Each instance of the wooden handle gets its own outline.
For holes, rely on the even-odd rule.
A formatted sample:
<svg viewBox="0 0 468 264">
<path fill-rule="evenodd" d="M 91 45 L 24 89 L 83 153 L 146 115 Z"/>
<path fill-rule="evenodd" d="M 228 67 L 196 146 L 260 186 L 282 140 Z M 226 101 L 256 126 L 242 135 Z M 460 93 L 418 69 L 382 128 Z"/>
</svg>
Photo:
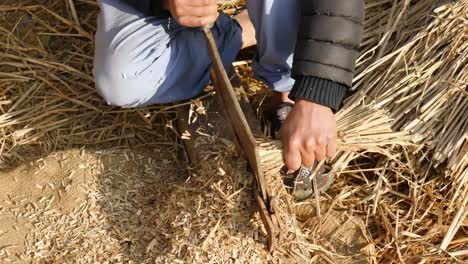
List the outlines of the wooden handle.
<svg viewBox="0 0 468 264">
<path fill-rule="evenodd" d="M 204 27 L 203 25 L 202 30 L 206 33 L 212 30 L 210 29 L 212 28 L 214 24 L 210 24 L 205 26 Z"/>
</svg>

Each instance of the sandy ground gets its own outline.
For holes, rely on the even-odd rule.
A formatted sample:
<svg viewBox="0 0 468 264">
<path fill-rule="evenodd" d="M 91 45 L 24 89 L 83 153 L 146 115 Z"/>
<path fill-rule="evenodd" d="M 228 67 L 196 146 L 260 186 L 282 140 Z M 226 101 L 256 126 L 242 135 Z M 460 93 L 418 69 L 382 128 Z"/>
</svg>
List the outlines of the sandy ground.
<svg viewBox="0 0 468 264">
<path fill-rule="evenodd" d="M 254 225 L 253 208 L 249 202 L 250 187 L 225 184 L 221 174 L 206 178 L 203 174 L 199 180 L 189 177 L 185 169 L 165 153 L 162 147 L 149 150 L 145 149 L 131 150 L 126 149 L 98 150 L 71 150 L 55 153 L 2 173 L 2 184 L 0 190 L 0 262 L 5 263 L 166 263 L 184 262 L 211 263 L 228 262 L 235 263 L 254 262 L 265 262 L 267 258 L 263 243 L 265 238 L 262 231 Z M 226 209 L 218 206 L 217 199 L 225 199 L 228 194 L 233 200 L 237 194 L 243 202 L 243 207 L 232 210 L 226 216 Z M 217 248 L 216 252 L 212 251 L 213 247 Z M 230 247 L 235 242 L 235 247 Z"/>
</svg>

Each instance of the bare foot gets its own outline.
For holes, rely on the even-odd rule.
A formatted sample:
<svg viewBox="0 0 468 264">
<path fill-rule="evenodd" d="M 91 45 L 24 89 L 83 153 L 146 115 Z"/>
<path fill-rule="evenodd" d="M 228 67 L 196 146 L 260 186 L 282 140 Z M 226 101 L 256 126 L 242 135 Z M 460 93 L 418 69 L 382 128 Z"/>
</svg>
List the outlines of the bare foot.
<svg viewBox="0 0 468 264">
<path fill-rule="evenodd" d="M 240 25 L 243 31 L 242 36 L 243 43 L 242 48 L 245 48 L 256 45 L 256 42 L 255 29 L 249 17 L 248 12 L 246 9 L 233 17 L 235 18 Z"/>
</svg>

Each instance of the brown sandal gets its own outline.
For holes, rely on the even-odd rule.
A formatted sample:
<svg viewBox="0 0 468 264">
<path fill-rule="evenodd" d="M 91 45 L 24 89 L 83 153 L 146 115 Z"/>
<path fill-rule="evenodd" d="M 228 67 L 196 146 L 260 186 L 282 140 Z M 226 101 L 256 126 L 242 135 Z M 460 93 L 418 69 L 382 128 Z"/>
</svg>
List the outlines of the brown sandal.
<svg viewBox="0 0 468 264">
<path fill-rule="evenodd" d="M 303 166 L 298 171 L 291 174 L 283 174 L 283 181 L 286 186 L 290 189 L 295 200 L 300 201 L 307 199 L 314 195 L 314 189 L 313 182 L 311 178 L 311 174 L 316 170 L 317 163 L 311 168 L 307 168 Z M 316 176 L 317 191 L 319 195 L 327 191 L 330 187 L 334 181 L 333 176 L 323 167 L 319 169 L 319 170 Z"/>
</svg>

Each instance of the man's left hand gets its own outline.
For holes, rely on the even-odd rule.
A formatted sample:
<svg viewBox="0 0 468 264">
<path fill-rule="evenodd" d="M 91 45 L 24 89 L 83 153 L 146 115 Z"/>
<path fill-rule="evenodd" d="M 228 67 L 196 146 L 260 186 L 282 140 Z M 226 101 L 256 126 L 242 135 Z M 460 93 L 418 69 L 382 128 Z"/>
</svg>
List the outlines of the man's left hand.
<svg viewBox="0 0 468 264">
<path fill-rule="evenodd" d="M 279 136 L 284 146 L 284 157 L 286 165 L 289 170 L 297 171 L 303 165 L 307 167 L 312 167 L 316 160 L 319 161 L 327 157 L 331 158 L 336 154 L 337 144 L 337 130 L 335 117 L 331 109 L 325 106 L 304 100 L 298 99 L 279 132 Z"/>
</svg>

